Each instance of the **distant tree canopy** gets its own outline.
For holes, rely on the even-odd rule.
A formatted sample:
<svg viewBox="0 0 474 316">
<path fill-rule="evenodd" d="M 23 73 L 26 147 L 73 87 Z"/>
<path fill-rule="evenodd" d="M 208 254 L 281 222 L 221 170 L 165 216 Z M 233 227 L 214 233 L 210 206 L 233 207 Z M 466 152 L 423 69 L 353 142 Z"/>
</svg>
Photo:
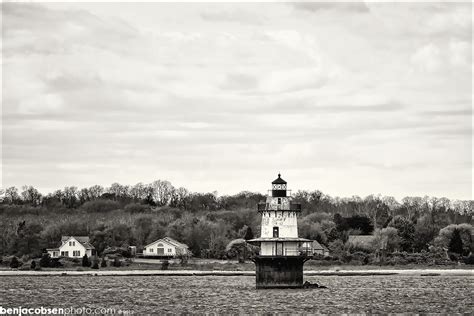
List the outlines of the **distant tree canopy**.
<svg viewBox="0 0 474 316">
<path fill-rule="evenodd" d="M 62 235 L 85 235 L 90 237 L 92 243 L 101 255 L 107 247 L 122 247 L 133 245 L 140 247 L 165 236 L 174 238 L 188 245 L 194 256 L 209 258 L 227 258 L 226 246 L 234 239 L 248 240 L 260 235 L 260 216 L 255 206 L 266 198 L 263 194 L 246 191 L 233 195 L 218 196 L 216 192 L 194 193 L 182 187 L 176 188 L 168 181 L 158 180 L 148 184 L 139 183 L 132 186 L 115 183 L 106 188 L 99 185 L 79 189 L 73 185 L 44 195 L 32 186 L 11 187 L 0 190 L 0 255 L 41 257 L 42 249 L 57 247 Z M 349 235 L 375 233 L 381 241 L 390 236 L 389 248 L 411 251 L 426 250 L 432 245 L 458 251 L 461 244 L 464 255 L 472 251 L 472 220 L 474 205 L 473 201 L 451 201 L 445 198 L 425 197 L 405 197 L 400 202 L 393 198 L 371 195 L 364 198 L 356 196 L 348 198 L 333 197 L 317 191 L 298 191 L 293 195 L 294 201 L 302 204 L 302 210 L 298 220 L 300 236 L 316 240 L 337 252 L 341 250 Z M 455 232 L 454 228 L 458 229 L 461 243 Z"/>
</svg>

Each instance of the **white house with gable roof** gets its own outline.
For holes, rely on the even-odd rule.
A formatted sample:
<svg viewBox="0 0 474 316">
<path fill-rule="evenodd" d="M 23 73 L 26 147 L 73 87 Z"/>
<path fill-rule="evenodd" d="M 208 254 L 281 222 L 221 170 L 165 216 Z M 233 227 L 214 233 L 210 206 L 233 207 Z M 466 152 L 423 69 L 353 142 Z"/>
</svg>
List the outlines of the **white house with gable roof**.
<svg viewBox="0 0 474 316">
<path fill-rule="evenodd" d="M 145 246 L 143 250 L 143 256 L 153 257 L 175 257 L 179 255 L 191 255 L 188 246 L 173 239 L 168 237 L 166 237 L 155 241 Z"/>
<path fill-rule="evenodd" d="M 66 257 L 73 258 L 81 258 L 85 255 L 91 257 L 96 255 L 96 251 L 94 245 L 90 244 L 88 236 L 62 236 L 61 242 L 61 246 L 58 248 L 52 248 L 46 249 L 52 258 Z"/>
</svg>

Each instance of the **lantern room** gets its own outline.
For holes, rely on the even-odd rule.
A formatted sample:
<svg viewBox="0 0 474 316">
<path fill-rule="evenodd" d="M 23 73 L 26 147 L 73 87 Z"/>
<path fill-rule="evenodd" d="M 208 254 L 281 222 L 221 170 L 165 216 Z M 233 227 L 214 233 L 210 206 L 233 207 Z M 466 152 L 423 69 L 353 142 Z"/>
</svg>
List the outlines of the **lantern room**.
<svg viewBox="0 0 474 316">
<path fill-rule="evenodd" d="M 286 197 L 287 195 L 287 182 L 281 178 L 281 174 L 278 174 L 278 178 L 273 181 L 272 184 L 272 197 Z"/>
</svg>

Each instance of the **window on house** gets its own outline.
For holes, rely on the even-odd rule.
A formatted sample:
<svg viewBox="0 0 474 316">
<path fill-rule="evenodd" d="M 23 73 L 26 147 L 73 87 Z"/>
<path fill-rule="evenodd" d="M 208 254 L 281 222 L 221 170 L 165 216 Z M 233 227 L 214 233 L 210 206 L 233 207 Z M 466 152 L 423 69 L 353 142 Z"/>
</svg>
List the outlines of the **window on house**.
<svg viewBox="0 0 474 316">
<path fill-rule="evenodd" d="M 64 253 L 66 252 L 62 251 L 61 252 L 61 256 L 62 256 L 66 255 Z"/>
<path fill-rule="evenodd" d="M 172 249 L 170 248 L 168 248 L 168 252 L 172 252 Z"/>
<path fill-rule="evenodd" d="M 65 254 L 62 256 L 68 257 L 69 256 L 68 251 L 64 251 L 63 253 Z"/>
<path fill-rule="evenodd" d="M 150 248 L 149 251 L 152 252 L 153 252 L 153 248 Z"/>
<path fill-rule="evenodd" d="M 278 198 L 278 204 L 281 204 L 282 200 L 281 202 L 281 198 Z"/>
<path fill-rule="evenodd" d="M 273 236 L 274 238 L 278 238 L 279 236 L 279 227 L 273 227 Z"/>
<path fill-rule="evenodd" d="M 79 256 L 80 256 L 80 251 L 73 251 L 73 256 L 76 256 L 74 257 Z"/>
</svg>

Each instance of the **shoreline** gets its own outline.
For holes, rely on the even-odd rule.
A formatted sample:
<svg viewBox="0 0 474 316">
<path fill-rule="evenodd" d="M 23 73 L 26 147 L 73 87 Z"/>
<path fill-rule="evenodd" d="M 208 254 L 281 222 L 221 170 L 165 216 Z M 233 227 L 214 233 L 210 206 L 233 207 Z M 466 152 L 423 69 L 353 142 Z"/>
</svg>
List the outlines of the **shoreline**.
<svg viewBox="0 0 474 316">
<path fill-rule="evenodd" d="M 255 276 L 255 271 L 235 271 L 213 270 L 206 271 L 204 270 L 118 270 L 76 271 L 72 270 L 48 271 L 34 271 L 4 270 L 0 270 L 0 277 L 5 276 L 154 276 L 152 275 L 161 276 Z M 307 270 L 302 273 L 306 276 L 379 276 L 388 275 L 421 276 L 469 276 L 474 277 L 474 269 L 378 269 L 376 270 Z"/>
</svg>

